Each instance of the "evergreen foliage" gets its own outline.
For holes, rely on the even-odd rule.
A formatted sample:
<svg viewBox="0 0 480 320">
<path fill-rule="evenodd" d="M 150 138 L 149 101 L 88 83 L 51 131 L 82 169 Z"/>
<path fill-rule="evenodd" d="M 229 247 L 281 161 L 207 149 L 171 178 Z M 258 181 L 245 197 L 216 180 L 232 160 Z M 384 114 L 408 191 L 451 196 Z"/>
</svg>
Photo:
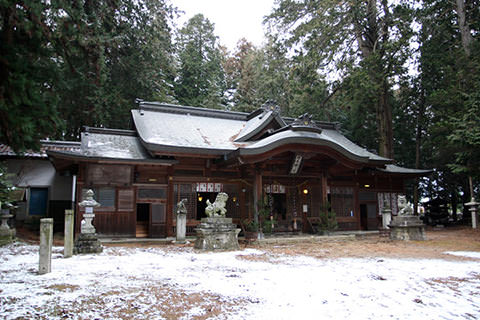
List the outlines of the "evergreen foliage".
<svg viewBox="0 0 480 320">
<path fill-rule="evenodd" d="M 0 143 L 8 144 L 16 151 L 38 148 L 40 138 L 78 140 L 83 125 L 127 129 L 135 98 L 187 105 L 250 112 L 269 100 L 277 101 L 283 115 L 295 117 L 308 111 L 317 120 L 338 121 L 349 138 L 370 150 L 395 159 L 398 164 L 418 168 L 436 168 L 434 175 L 413 185 L 423 196 L 449 198 L 453 203 L 470 200 L 469 177 L 473 180 L 474 193 L 479 187 L 480 107 L 480 0 L 334 1 L 278 0 L 265 22 L 269 30 L 265 45 L 256 48 L 246 39 L 241 39 L 232 53 L 220 46 L 213 24 L 201 14 L 195 16 L 178 30 L 174 23 L 178 13 L 169 0 L 80 0 L 76 1 L 0 0 Z"/>
<path fill-rule="evenodd" d="M 218 109 L 224 104 L 223 98 L 226 87 L 225 82 L 225 78 L 222 66 L 222 56 L 217 37 L 214 33 L 214 25 L 206 18 L 201 14 L 197 14 L 188 21 L 183 28 L 179 30 L 179 36 L 177 40 L 178 52 L 179 60 L 178 79 L 176 83 L 175 91 L 180 104 L 191 106 L 201 106 Z"/>
</svg>

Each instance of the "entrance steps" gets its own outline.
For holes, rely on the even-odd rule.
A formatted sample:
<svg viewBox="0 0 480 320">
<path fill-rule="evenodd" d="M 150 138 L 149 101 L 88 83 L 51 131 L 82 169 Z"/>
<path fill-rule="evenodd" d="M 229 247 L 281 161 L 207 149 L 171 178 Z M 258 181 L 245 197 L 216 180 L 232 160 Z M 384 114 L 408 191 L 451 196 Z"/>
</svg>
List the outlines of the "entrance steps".
<svg viewBox="0 0 480 320">
<path fill-rule="evenodd" d="M 148 222 L 137 222 L 136 227 L 136 238 L 147 238 L 148 236 Z"/>
</svg>

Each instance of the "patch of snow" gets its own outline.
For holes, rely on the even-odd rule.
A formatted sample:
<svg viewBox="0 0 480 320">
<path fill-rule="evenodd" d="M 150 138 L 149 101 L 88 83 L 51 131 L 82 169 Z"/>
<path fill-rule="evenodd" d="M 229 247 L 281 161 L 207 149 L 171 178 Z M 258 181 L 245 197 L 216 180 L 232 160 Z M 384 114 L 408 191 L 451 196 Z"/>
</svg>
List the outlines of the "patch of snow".
<svg viewBox="0 0 480 320">
<path fill-rule="evenodd" d="M 444 254 L 448 254 L 458 256 L 466 257 L 471 258 L 475 258 L 480 259 L 480 252 L 466 251 L 447 251 L 449 252 L 444 252 Z"/>
<path fill-rule="evenodd" d="M 62 257 L 62 248 L 54 247 L 51 274 L 38 275 L 38 246 L 12 244 L 0 248 L 0 318 L 10 319 L 23 318 L 39 318 L 60 319 L 66 316 L 73 319 L 95 318 L 114 319 L 127 302 L 137 312 L 128 315 L 130 319 L 161 318 L 166 316 L 151 307 L 163 303 L 174 303 L 168 295 L 161 302 L 157 296 L 148 293 L 147 288 L 166 288 L 167 292 L 179 290 L 188 294 L 208 294 L 221 297 L 219 301 L 232 304 L 238 301 L 244 301 L 243 305 L 225 311 L 219 318 L 224 319 L 293 319 L 344 318 L 367 319 L 395 318 L 400 319 L 474 318 L 480 316 L 480 310 L 477 299 L 480 292 L 480 274 L 474 270 L 480 270 L 480 262 L 418 259 L 362 258 L 320 259 L 304 256 L 273 255 L 267 251 L 248 249 L 242 251 L 213 253 L 196 253 L 191 247 L 154 247 L 150 248 L 108 247 L 99 255 L 79 255 L 66 259 Z M 185 319 L 203 315 L 207 312 L 200 305 L 186 306 Z M 83 310 L 78 304 L 102 297 L 102 304 L 95 309 Z M 75 314 L 67 312 L 75 309 Z"/>
</svg>

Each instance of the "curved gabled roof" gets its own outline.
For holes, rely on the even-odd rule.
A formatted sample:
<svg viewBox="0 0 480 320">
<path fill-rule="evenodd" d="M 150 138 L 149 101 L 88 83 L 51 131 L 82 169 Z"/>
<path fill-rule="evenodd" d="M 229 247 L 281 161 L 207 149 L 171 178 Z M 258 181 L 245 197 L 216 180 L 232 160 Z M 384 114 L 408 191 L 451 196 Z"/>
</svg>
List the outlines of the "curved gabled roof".
<svg viewBox="0 0 480 320">
<path fill-rule="evenodd" d="M 389 163 L 394 162 L 390 159 L 384 158 L 374 154 L 360 147 L 349 140 L 335 130 L 331 130 L 313 131 L 308 128 L 299 128 L 297 127 L 275 133 L 261 140 L 239 149 L 239 155 L 256 155 L 268 152 L 282 146 L 292 144 L 307 144 L 315 146 L 322 146 L 329 147 L 343 154 L 348 158 L 352 160 L 365 163 L 370 162 Z"/>
<path fill-rule="evenodd" d="M 269 111 L 258 114 L 257 116 L 253 117 L 247 121 L 243 129 L 238 135 L 234 141 L 241 142 L 245 142 L 247 141 L 259 133 L 269 125 L 273 122 L 279 128 L 286 126 L 285 121 L 279 116 L 277 112 L 273 111 Z"/>
<path fill-rule="evenodd" d="M 229 112 L 210 109 L 187 107 L 146 102 L 141 102 L 139 109 L 131 111 L 139 138 L 145 148 L 151 153 L 174 153 L 220 155 L 224 156 L 245 155 L 254 155 L 266 152 L 283 145 L 295 143 L 329 147 L 345 155 L 349 159 L 363 163 L 387 164 L 392 162 L 392 160 L 378 156 L 357 145 L 349 140 L 339 132 L 334 124 L 328 123 L 321 123 L 319 128 L 309 115 L 305 115 L 294 121 L 290 118 L 288 126 L 279 115 L 277 110 L 273 108 L 259 109 L 250 114 L 238 112 Z M 278 130 L 269 132 L 267 136 L 255 141 L 251 140 L 269 126 Z"/>
</svg>

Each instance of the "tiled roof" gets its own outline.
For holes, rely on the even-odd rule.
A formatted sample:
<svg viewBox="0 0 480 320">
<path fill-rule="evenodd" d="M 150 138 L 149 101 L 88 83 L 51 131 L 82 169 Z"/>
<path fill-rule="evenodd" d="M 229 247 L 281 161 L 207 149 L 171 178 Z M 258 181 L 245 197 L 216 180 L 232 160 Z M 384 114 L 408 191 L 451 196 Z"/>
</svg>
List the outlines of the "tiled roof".
<svg viewBox="0 0 480 320">
<path fill-rule="evenodd" d="M 10 147 L 4 144 L 0 144 L 0 156 L 8 156 L 12 157 L 17 156 L 29 157 L 40 158 L 47 158 L 47 151 L 68 151 L 73 152 L 71 151 L 79 150 L 81 143 L 72 141 L 59 141 L 41 140 L 41 147 L 39 151 L 26 150 L 26 152 L 18 154 L 13 151 Z"/>
<path fill-rule="evenodd" d="M 243 154 L 255 154 L 270 150 L 276 146 L 287 143 L 309 143 L 313 145 L 323 145 L 331 147 L 358 161 L 365 162 L 370 161 L 388 163 L 393 161 L 374 154 L 350 141 L 337 130 L 337 125 L 333 123 L 317 123 L 316 129 L 294 125 L 295 120 L 287 118 L 285 122 L 275 111 L 259 109 L 251 114 L 236 112 L 229 112 L 210 109 L 177 106 L 146 102 L 141 102 L 138 110 L 132 110 L 133 119 L 141 142 L 150 152 L 181 153 L 192 153 L 218 155 L 227 155 L 233 152 Z M 250 139 L 272 122 L 282 128 L 256 141 Z"/>
<path fill-rule="evenodd" d="M 67 157 L 68 158 L 86 158 L 100 160 L 124 161 L 135 162 L 145 162 L 161 164 L 171 164 L 173 161 L 167 160 L 155 159 L 149 154 L 139 141 L 135 131 L 127 130 L 119 130 L 100 128 L 92 128 L 86 127 L 84 132 L 82 132 L 82 138 L 81 147 L 74 150 L 53 150 L 49 151 L 50 155 Z"/>
</svg>

